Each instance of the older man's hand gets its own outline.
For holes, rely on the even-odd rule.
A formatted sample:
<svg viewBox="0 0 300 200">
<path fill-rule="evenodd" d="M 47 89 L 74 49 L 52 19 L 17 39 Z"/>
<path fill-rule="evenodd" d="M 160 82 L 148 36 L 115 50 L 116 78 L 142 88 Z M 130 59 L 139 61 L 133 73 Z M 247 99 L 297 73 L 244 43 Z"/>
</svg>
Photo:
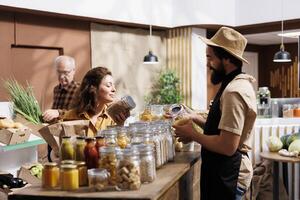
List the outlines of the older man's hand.
<svg viewBox="0 0 300 200">
<path fill-rule="evenodd" d="M 47 122 L 49 122 L 53 120 L 54 119 L 58 118 L 59 116 L 59 111 L 54 109 L 49 109 L 45 111 L 42 116 L 44 121 Z"/>
</svg>

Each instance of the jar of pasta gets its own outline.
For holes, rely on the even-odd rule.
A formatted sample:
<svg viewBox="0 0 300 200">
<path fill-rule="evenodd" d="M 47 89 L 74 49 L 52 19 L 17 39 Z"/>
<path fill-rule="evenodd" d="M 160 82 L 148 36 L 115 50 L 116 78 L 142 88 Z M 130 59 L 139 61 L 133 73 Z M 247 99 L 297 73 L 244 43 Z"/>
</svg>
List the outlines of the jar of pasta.
<svg viewBox="0 0 300 200">
<path fill-rule="evenodd" d="M 69 191 L 73 190 L 77 190 L 79 187 L 79 175 L 78 170 L 76 165 L 73 165 L 69 164 L 67 165 L 61 165 L 60 171 L 61 189 L 64 190 Z"/>
<path fill-rule="evenodd" d="M 48 162 L 50 163 L 45 163 L 42 172 L 42 187 L 45 188 L 49 189 L 53 189 L 59 186 L 59 169 L 57 163 L 53 162 Z"/>
<path fill-rule="evenodd" d="M 117 138 L 117 143 L 119 147 L 123 149 L 127 147 L 127 146 L 130 142 L 129 138 L 127 134 L 127 128 L 125 127 L 121 127 L 118 129 Z"/>
<path fill-rule="evenodd" d="M 100 168 L 106 169 L 110 174 L 109 180 L 109 184 L 112 185 L 116 185 L 116 167 L 117 163 L 116 148 L 112 146 L 107 146 L 105 147 L 101 147 L 100 149 L 100 153 L 101 155 L 99 164 Z"/>
<path fill-rule="evenodd" d="M 138 190 L 141 186 L 140 165 L 140 161 L 138 153 L 132 148 L 127 148 L 122 150 L 121 151 L 120 160 L 118 161 L 117 170 L 117 187 L 122 190 Z"/>
</svg>

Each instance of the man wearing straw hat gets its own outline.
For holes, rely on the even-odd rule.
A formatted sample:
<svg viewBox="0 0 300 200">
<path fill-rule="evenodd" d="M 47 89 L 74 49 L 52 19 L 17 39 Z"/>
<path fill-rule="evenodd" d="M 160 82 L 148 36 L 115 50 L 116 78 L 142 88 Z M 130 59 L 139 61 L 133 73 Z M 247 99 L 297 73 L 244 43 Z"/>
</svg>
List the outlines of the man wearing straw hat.
<svg viewBox="0 0 300 200">
<path fill-rule="evenodd" d="M 181 126 L 174 126 L 176 135 L 184 142 L 197 141 L 202 147 L 201 154 L 202 158 L 201 175 L 201 200 L 236 199 L 241 199 L 250 185 L 253 171 L 251 162 L 247 154 L 251 149 L 251 131 L 253 128 L 256 117 L 256 96 L 252 84 L 255 80 L 252 76 L 242 73 L 242 68 L 243 62 L 249 62 L 242 56 L 248 40 L 238 32 L 228 27 L 221 27 L 211 39 L 200 37 L 203 42 L 207 44 L 206 54 L 207 60 L 207 66 L 211 71 L 211 83 L 216 84 L 221 83 L 221 86 L 214 99 L 207 118 L 205 119 L 199 115 L 193 113 L 189 115 L 191 120 L 186 124 Z M 204 134 L 200 134 L 193 128 L 192 121 L 204 128 Z"/>
</svg>

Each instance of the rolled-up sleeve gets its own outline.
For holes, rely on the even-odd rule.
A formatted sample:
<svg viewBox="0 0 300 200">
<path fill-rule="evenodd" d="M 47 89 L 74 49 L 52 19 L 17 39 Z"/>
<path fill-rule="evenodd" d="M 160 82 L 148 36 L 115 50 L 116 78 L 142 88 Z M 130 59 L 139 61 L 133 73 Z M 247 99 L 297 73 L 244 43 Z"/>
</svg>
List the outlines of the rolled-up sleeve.
<svg viewBox="0 0 300 200">
<path fill-rule="evenodd" d="M 220 105 L 221 113 L 222 113 L 218 128 L 222 130 L 223 130 L 234 133 L 234 134 L 241 135 L 243 130 L 244 125 L 246 118 L 247 105 L 243 99 L 240 93 L 236 92 L 226 92 L 222 94 Z"/>
</svg>

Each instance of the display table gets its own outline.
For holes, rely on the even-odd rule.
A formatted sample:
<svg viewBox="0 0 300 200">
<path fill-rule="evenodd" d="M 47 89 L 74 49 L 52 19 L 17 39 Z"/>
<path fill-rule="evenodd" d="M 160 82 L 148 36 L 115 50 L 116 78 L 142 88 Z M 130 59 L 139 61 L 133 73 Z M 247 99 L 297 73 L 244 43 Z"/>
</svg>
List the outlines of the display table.
<svg viewBox="0 0 300 200">
<path fill-rule="evenodd" d="M 300 163 L 300 158 L 290 157 L 285 157 L 280 155 L 276 152 L 270 152 L 266 151 L 268 152 L 261 152 L 260 154 L 261 158 L 266 159 L 272 161 L 273 165 L 273 199 L 275 200 L 279 200 L 279 162 L 288 163 Z"/>
<path fill-rule="evenodd" d="M 174 162 L 170 162 L 157 171 L 157 177 L 155 181 L 149 184 L 143 184 L 140 190 L 134 191 L 93 192 L 89 192 L 88 188 L 86 187 L 74 192 L 61 191 L 57 190 L 55 191 L 45 190 L 38 186 L 32 186 L 15 192 L 9 196 L 9 200 L 37 200 L 44 199 L 42 200 L 55 199 L 78 199 L 80 198 L 85 200 L 96 199 L 147 199 L 151 200 L 162 199 L 170 199 L 174 200 L 179 199 L 199 199 L 200 191 L 200 152 L 182 152 L 177 154 Z"/>
</svg>

